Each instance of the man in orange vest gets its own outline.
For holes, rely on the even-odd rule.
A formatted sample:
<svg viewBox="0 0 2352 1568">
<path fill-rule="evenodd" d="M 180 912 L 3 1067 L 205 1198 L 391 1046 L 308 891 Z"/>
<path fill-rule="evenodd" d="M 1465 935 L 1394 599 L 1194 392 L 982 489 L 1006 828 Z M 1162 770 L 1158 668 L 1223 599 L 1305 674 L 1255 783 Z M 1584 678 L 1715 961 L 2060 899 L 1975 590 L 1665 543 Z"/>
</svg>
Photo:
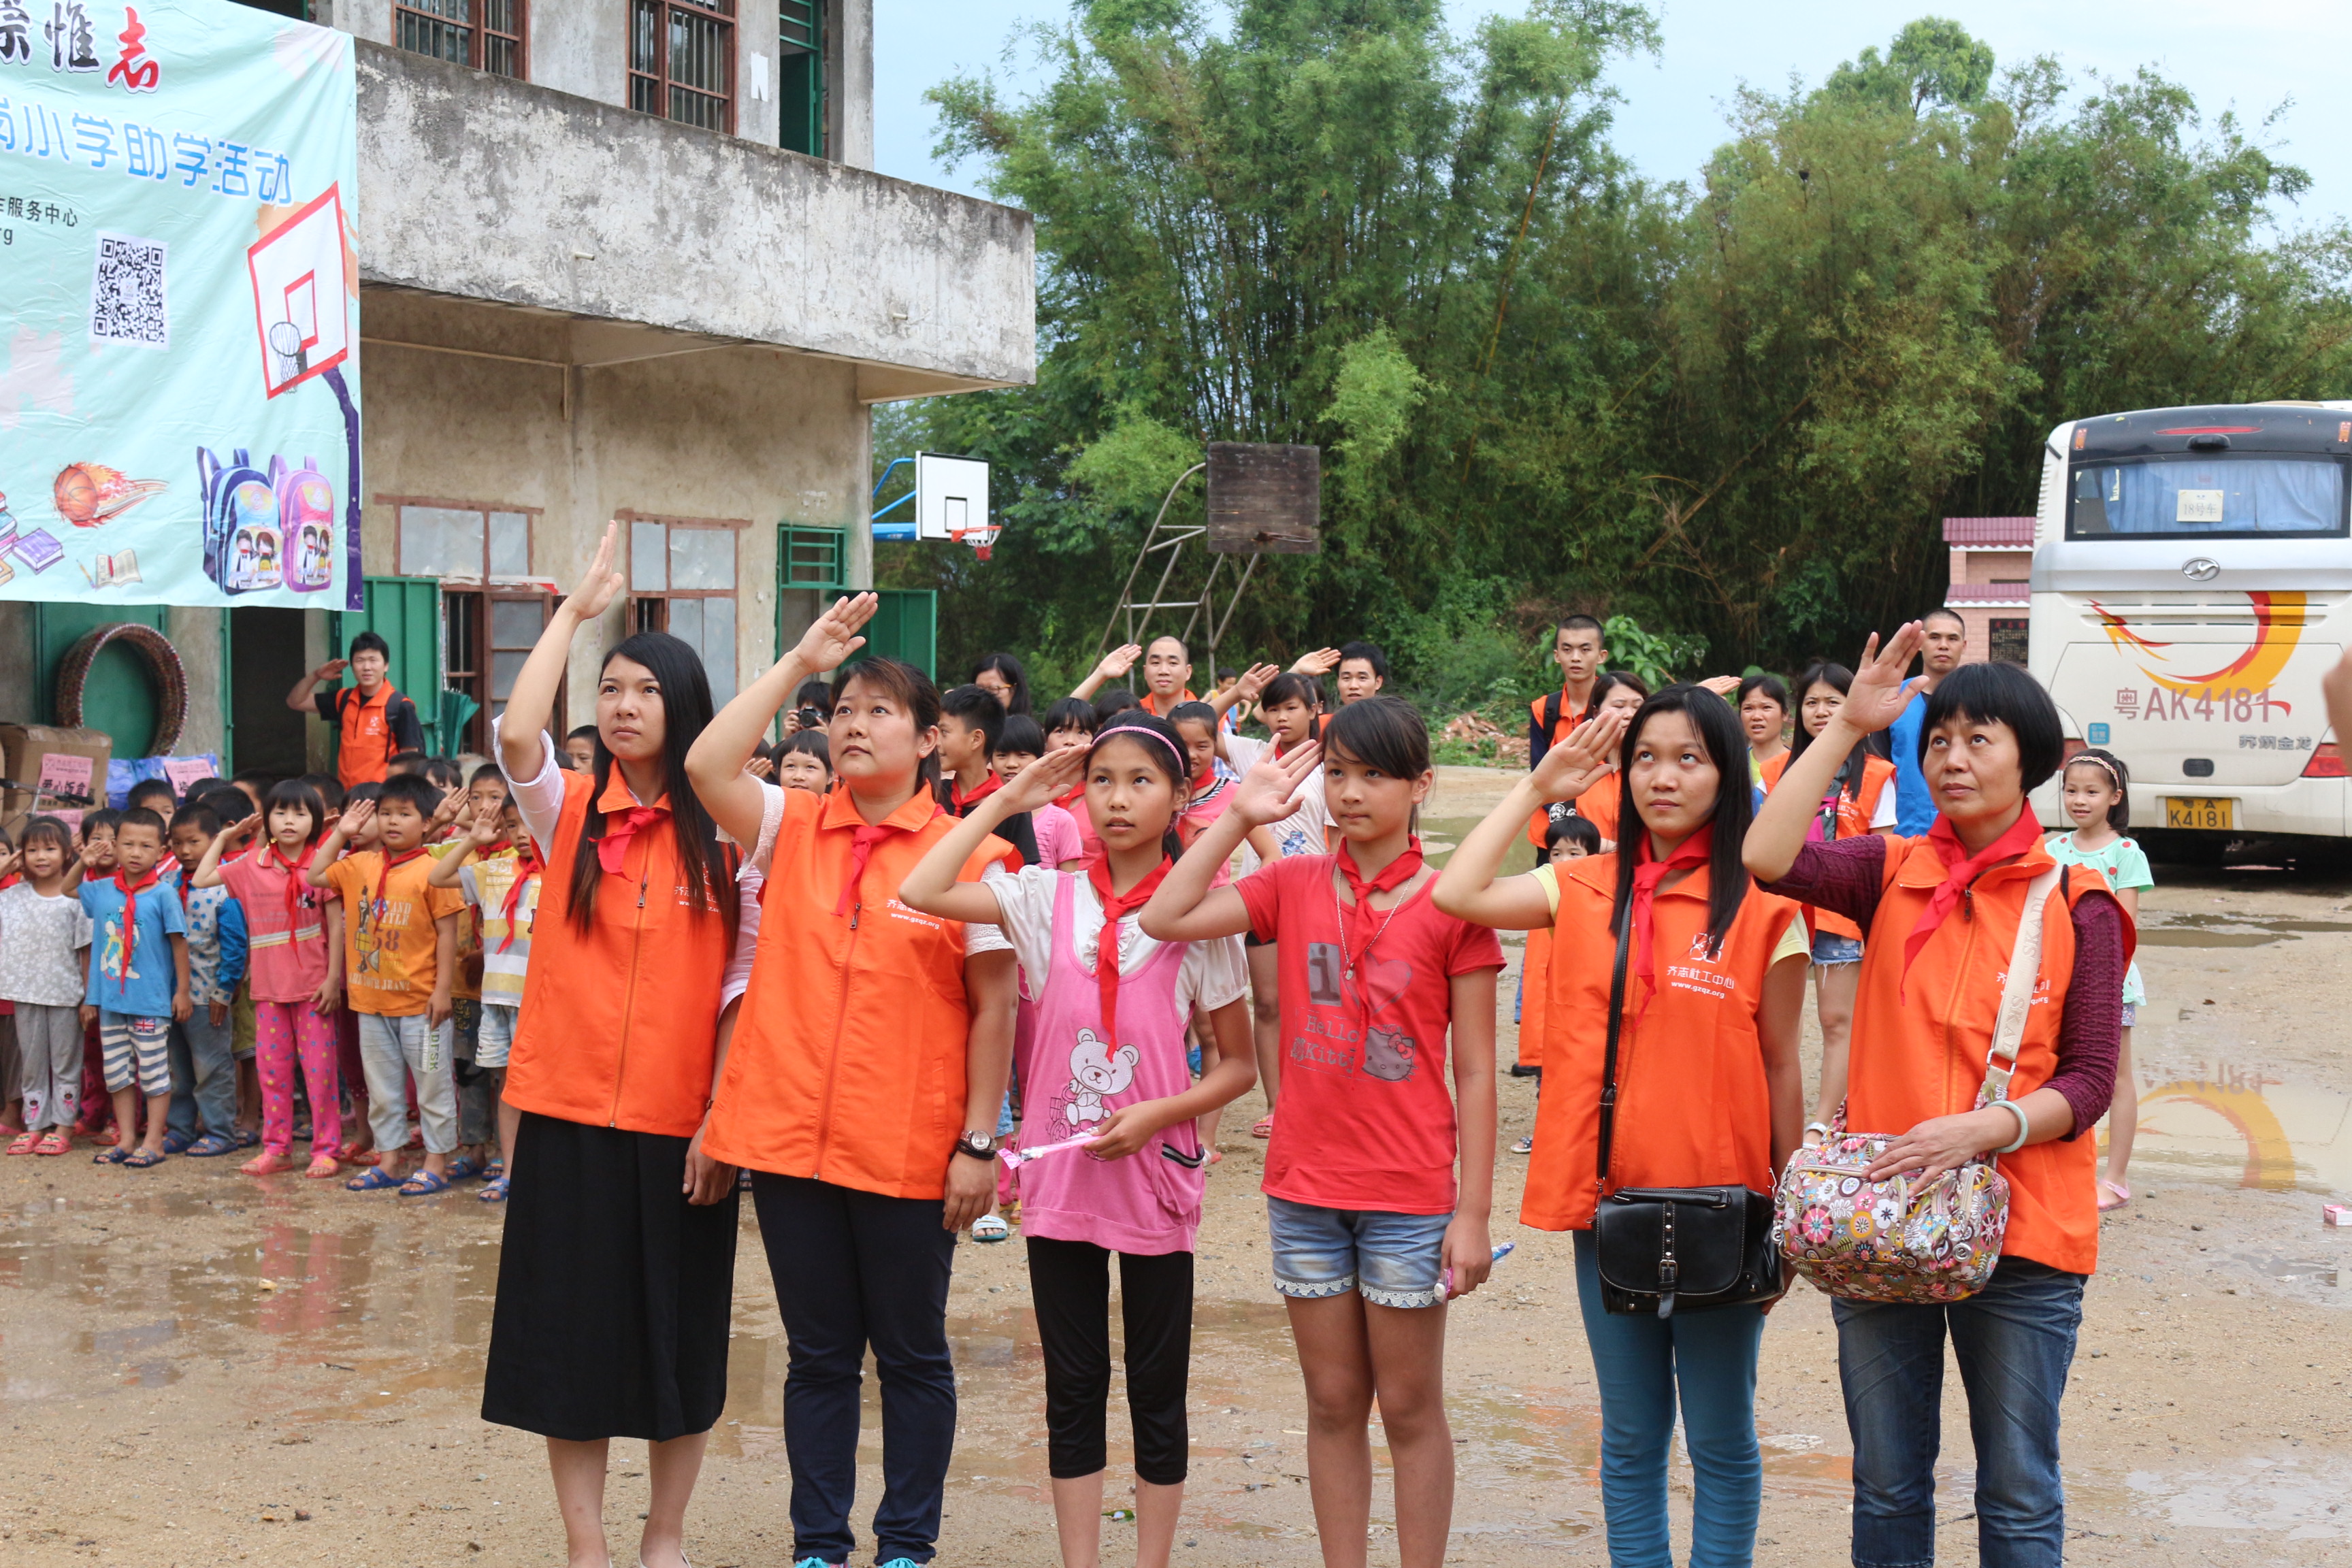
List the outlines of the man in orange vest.
<svg viewBox="0 0 2352 1568">
<path fill-rule="evenodd" d="M 1591 700 L 1594 685 L 1608 658 L 1601 623 L 1591 616 L 1572 615 L 1562 620 L 1556 630 L 1554 660 L 1562 672 L 1561 690 L 1530 701 L 1529 769 L 1538 765 L 1550 747 L 1561 740 L 1580 721 Z"/>
<path fill-rule="evenodd" d="M 342 787 L 384 781 L 391 758 L 399 752 L 425 750 L 425 737 L 414 701 L 398 692 L 387 679 L 390 649 L 383 637 L 373 631 L 362 631 L 352 640 L 348 658 L 331 660 L 306 675 L 289 694 L 287 706 L 299 712 L 314 715 L 336 727 L 339 740 L 336 772 Z M 355 687 L 320 686 L 335 681 L 348 667 L 358 683 Z"/>
</svg>

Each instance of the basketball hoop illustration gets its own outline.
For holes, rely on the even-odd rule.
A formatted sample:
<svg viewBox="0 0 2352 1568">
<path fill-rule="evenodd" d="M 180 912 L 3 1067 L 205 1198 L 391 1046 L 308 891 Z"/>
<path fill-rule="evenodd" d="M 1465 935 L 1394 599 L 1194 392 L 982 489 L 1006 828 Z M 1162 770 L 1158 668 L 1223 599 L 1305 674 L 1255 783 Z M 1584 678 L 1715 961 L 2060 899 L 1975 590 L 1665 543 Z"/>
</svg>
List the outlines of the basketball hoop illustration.
<svg viewBox="0 0 2352 1568">
<path fill-rule="evenodd" d="M 267 398 L 274 399 L 319 376 L 338 400 L 344 420 L 348 456 L 344 523 L 346 608 L 360 611 L 363 603 L 360 503 L 360 439 L 357 409 L 340 367 L 352 353 L 350 291 L 346 286 L 345 222 L 338 185 L 334 184 L 247 249 Z"/>
</svg>

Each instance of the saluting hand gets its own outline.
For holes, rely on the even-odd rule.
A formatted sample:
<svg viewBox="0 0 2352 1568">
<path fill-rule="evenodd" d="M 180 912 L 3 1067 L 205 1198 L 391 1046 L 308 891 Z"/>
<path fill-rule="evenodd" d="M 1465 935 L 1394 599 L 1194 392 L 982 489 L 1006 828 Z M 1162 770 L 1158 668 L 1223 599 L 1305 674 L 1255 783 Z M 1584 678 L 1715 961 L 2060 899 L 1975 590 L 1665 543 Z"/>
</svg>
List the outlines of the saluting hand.
<svg viewBox="0 0 2352 1568">
<path fill-rule="evenodd" d="M 1915 620 L 1901 626 L 1882 650 L 1877 634 L 1871 634 L 1845 699 L 1836 717 L 1865 735 L 1886 729 L 1901 715 L 1926 678 L 1905 679 L 1905 673 L 1925 642 L 1923 624 Z"/>
<path fill-rule="evenodd" d="M 794 652 L 810 671 L 822 672 L 835 669 L 867 640 L 857 634 L 878 610 L 878 595 L 869 591 L 836 599 L 832 606 L 809 626 L 796 644 Z"/>
<path fill-rule="evenodd" d="M 1530 776 L 1540 797 L 1547 803 L 1576 799 L 1608 773 L 1608 763 L 1619 748 L 1628 720 L 1622 711 L 1606 711 L 1579 724 L 1566 740 L 1549 749 Z"/>
<path fill-rule="evenodd" d="M 1112 650 L 1101 658 L 1095 668 L 1094 675 L 1099 679 L 1112 679 L 1125 676 L 1143 652 L 1141 645 L 1130 643 Z"/>
<path fill-rule="evenodd" d="M 1294 749 L 1286 757 L 1276 757 L 1270 749 L 1244 776 L 1230 811 L 1250 828 L 1282 821 L 1296 813 L 1303 803 L 1305 783 L 1320 765 L 1320 746 L 1309 741 Z"/>
<path fill-rule="evenodd" d="M 1009 814 L 1032 811 L 1055 801 L 1076 784 L 1084 775 L 1089 747 L 1071 746 L 1051 753 L 1027 767 L 1001 791 Z"/>
<path fill-rule="evenodd" d="M 617 520 L 609 523 L 589 567 L 561 607 L 579 620 L 592 620 L 601 616 L 624 587 L 624 578 L 616 568 L 621 524 Z"/>
</svg>

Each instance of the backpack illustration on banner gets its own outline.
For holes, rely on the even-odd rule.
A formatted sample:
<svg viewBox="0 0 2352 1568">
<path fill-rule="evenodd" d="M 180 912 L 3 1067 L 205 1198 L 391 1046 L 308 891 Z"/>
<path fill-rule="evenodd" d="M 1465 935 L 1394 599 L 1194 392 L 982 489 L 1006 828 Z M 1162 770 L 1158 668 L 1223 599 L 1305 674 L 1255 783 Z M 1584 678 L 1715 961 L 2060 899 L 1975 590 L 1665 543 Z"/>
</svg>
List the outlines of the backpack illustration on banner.
<svg viewBox="0 0 2352 1568">
<path fill-rule="evenodd" d="M 204 567 L 208 577 L 230 594 L 280 588 L 311 593 L 332 584 L 334 494 L 313 458 L 306 458 L 299 468 L 289 467 L 284 458 L 272 456 L 267 476 L 254 465 L 247 449 L 235 449 L 226 465 L 210 450 L 199 447 L 197 460 L 204 511 Z"/>
<path fill-rule="evenodd" d="M 332 585 L 332 522 L 335 501 L 332 489 L 319 469 L 315 458 L 306 456 L 300 468 L 288 468 L 282 457 L 272 458 L 271 471 L 278 510 L 278 524 L 284 542 L 286 587 L 298 592 L 318 591 Z"/>
</svg>

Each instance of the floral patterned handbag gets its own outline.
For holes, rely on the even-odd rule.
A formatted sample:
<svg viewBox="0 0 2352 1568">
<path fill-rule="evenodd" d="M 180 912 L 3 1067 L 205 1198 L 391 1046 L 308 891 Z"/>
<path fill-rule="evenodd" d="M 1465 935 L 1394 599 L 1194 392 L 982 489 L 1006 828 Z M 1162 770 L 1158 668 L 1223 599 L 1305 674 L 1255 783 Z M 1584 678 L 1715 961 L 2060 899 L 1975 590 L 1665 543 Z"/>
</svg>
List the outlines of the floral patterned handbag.
<svg viewBox="0 0 2352 1568">
<path fill-rule="evenodd" d="M 1872 1182 L 1864 1173 L 1901 1134 L 1846 1132 L 1843 1106 L 1830 1136 L 1819 1146 L 1798 1149 L 1787 1164 L 1777 1188 L 1774 1237 L 1790 1266 L 1830 1296 L 1885 1303 L 1948 1302 L 1966 1299 L 1984 1288 L 1999 1261 L 2008 1215 L 2009 1185 L 1990 1156 L 1973 1160 L 1916 1188 L 1906 1175 Z M 2063 869 L 2053 866 L 2029 884 L 1976 1110 L 2006 1099 L 2040 967 L 2044 910 Z"/>
</svg>

